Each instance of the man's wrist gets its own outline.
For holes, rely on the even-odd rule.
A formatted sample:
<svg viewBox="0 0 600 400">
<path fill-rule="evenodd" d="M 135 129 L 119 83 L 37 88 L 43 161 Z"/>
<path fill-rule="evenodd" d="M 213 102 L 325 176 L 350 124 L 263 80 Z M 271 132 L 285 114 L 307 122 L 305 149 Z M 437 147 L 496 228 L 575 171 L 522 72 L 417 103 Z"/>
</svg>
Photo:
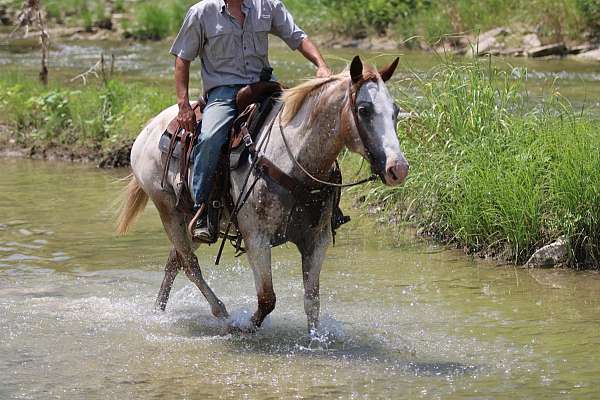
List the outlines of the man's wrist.
<svg viewBox="0 0 600 400">
<path fill-rule="evenodd" d="M 189 98 L 183 98 L 185 99 L 178 100 L 177 103 L 180 108 L 185 106 L 189 106 L 190 104 Z"/>
</svg>

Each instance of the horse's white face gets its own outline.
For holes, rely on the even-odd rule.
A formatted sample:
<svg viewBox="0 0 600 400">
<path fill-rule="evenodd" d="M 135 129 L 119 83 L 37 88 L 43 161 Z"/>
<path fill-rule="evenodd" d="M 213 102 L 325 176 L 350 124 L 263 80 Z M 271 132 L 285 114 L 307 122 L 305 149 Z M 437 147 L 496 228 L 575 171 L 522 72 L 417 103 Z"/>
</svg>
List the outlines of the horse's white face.
<svg viewBox="0 0 600 400">
<path fill-rule="evenodd" d="M 392 98 L 384 82 L 393 74 L 395 66 L 381 72 L 381 78 L 376 81 L 367 81 L 362 85 L 357 93 L 355 102 L 357 118 L 363 133 L 362 139 L 356 131 L 354 141 L 363 144 L 357 150 L 370 161 L 373 171 L 378 174 L 387 185 L 393 186 L 402 184 L 408 175 L 409 165 L 400 147 L 396 131 L 397 120 L 401 111 Z M 362 72 L 362 62 L 360 66 Z"/>
</svg>

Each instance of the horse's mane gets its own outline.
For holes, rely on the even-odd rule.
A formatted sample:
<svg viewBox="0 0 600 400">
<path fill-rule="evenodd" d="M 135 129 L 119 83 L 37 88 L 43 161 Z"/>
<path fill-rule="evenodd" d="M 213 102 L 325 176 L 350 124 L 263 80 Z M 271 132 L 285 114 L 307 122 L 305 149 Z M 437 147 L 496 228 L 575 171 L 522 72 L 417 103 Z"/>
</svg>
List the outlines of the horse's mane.
<svg viewBox="0 0 600 400">
<path fill-rule="evenodd" d="M 290 122 L 297 114 L 308 99 L 317 99 L 318 102 L 322 101 L 319 96 L 330 84 L 346 82 L 349 83 L 350 76 L 348 70 L 341 73 L 325 78 L 314 78 L 284 91 L 282 98 L 284 105 L 282 112 L 282 121 L 286 124 Z M 363 80 L 371 80 L 378 79 L 379 75 L 376 69 L 370 66 L 366 66 L 363 75 Z M 310 116 L 311 121 L 316 113 L 322 107 L 316 106 Z M 340 90 L 346 90 L 347 85 L 338 85 Z"/>
</svg>

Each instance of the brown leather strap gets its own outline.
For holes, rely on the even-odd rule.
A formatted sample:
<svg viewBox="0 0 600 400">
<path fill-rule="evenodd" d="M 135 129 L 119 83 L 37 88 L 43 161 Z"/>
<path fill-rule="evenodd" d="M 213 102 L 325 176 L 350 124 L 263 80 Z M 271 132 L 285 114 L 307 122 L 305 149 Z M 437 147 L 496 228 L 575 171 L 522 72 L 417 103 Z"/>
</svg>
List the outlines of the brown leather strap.
<svg viewBox="0 0 600 400">
<path fill-rule="evenodd" d="M 257 162 L 256 169 L 262 174 L 269 177 L 286 189 L 290 192 L 294 194 L 298 192 L 300 187 L 304 187 L 297 180 L 291 177 L 284 172 L 278 167 L 265 157 L 261 156 Z"/>
<path fill-rule="evenodd" d="M 356 100 L 356 96 L 360 90 L 360 88 L 369 80 L 362 80 L 356 84 L 356 89 L 354 93 L 352 89 L 354 84 L 351 79 L 350 81 L 348 94 L 349 98 L 349 105 L 351 114 L 352 114 L 354 123 L 357 130 L 367 156 L 368 161 L 372 164 L 372 156 L 369 150 L 369 145 L 368 147 L 369 140 L 368 136 L 359 120 L 357 110 Z"/>
</svg>

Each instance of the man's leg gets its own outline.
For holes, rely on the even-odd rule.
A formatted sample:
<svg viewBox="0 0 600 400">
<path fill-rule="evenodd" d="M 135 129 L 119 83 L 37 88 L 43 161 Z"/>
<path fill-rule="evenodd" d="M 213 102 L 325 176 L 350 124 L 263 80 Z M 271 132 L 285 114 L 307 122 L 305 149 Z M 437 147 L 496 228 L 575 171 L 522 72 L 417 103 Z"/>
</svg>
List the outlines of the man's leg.
<svg viewBox="0 0 600 400">
<path fill-rule="evenodd" d="M 192 183 L 192 193 L 195 204 L 195 214 L 199 211 L 203 204 L 207 203 L 212 188 L 213 178 L 219 161 L 222 147 L 226 142 L 233 122 L 237 114 L 235 97 L 239 88 L 230 86 L 223 86 L 212 89 L 209 93 L 207 105 L 204 111 L 201 130 L 195 150 Z M 203 240 L 211 237 L 207 224 L 205 206 L 203 212 L 194 219 L 190 227 L 193 239 Z"/>
</svg>

